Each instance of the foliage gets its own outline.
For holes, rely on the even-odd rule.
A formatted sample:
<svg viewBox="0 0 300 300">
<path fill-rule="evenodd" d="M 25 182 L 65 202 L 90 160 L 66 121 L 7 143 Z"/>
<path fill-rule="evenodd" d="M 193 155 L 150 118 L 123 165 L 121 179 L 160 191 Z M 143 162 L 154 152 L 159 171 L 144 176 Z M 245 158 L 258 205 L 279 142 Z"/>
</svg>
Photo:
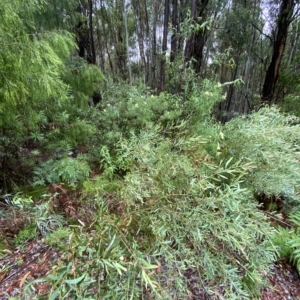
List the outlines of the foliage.
<svg viewBox="0 0 300 300">
<path fill-rule="evenodd" d="M 94 124 L 98 127 L 102 135 L 94 136 L 93 144 L 107 146 L 111 149 L 122 137 L 129 138 L 132 132 L 138 132 L 154 123 L 166 128 L 178 123 L 177 121 L 181 114 L 181 108 L 180 101 L 177 96 L 163 93 L 159 95 L 155 95 L 150 91 L 144 88 L 130 87 L 121 83 L 116 86 L 109 86 L 109 89 L 103 95 L 103 99 L 98 106 L 99 111 L 95 110 L 92 112 Z"/>
<path fill-rule="evenodd" d="M 281 114 L 277 107 L 266 107 L 248 116 L 236 118 L 225 125 L 223 133 L 225 137 L 221 144 L 222 152 L 221 156 L 226 158 L 231 157 L 236 161 L 242 158 L 248 158 L 256 165 L 255 169 L 246 176 L 245 180 L 245 184 L 256 194 L 264 193 L 265 195 L 278 197 L 283 196 L 287 208 L 292 205 L 299 205 L 299 178 L 300 174 L 299 155 L 299 145 L 300 135 L 298 118 L 288 115 Z"/>
<path fill-rule="evenodd" d="M 33 201 L 31 196 L 27 196 L 20 194 L 22 193 L 18 193 L 13 196 L 11 201 L 7 202 L 10 204 L 20 209 L 24 209 L 33 204 Z"/>
<path fill-rule="evenodd" d="M 251 192 L 241 186 L 243 179 L 254 167 L 246 161 L 234 162 L 230 160 L 215 164 L 209 156 L 204 145 L 209 141 L 203 136 L 184 138 L 165 139 L 162 128 L 151 128 L 120 142 L 117 146 L 117 160 L 109 162 L 116 165 L 113 170 L 120 165 L 126 169 L 123 182 L 118 185 L 119 179 L 109 174 L 103 173 L 98 180 L 84 184 L 88 188 L 86 197 L 95 199 L 90 201 L 96 205 L 97 211 L 92 227 L 74 227 L 64 251 L 70 254 L 45 280 L 52 284 L 51 297 L 66 295 L 73 297 L 93 297 L 107 299 L 135 299 L 142 295 L 157 298 L 169 299 L 182 298 L 189 294 L 185 273 L 191 270 L 199 276 L 198 285 L 206 290 L 211 295 L 221 282 L 226 289 L 225 296 L 231 299 L 251 299 L 257 292 L 257 288 L 263 284 L 263 276 L 261 270 L 267 271 L 271 262 L 275 259 L 275 249 L 269 244 L 273 230 L 262 213 L 257 208 Z M 100 185 L 106 181 L 106 188 Z"/>
<path fill-rule="evenodd" d="M 34 224 L 29 224 L 23 229 L 19 231 L 17 236 L 14 238 L 14 242 L 16 246 L 20 246 L 22 245 L 29 240 L 36 238 L 37 234 L 36 225 Z"/>
<path fill-rule="evenodd" d="M 87 162 L 85 155 L 79 155 L 76 159 L 71 157 L 65 157 L 57 160 L 55 159 L 51 159 L 46 162 L 42 164 L 34 171 L 35 177 L 34 185 L 43 185 L 46 183 L 57 183 L 62 182 L 67 184 L 71 186 L 74 186 L 82 182 L 88 177 L 90 172 L 90 168 Z"/>
<path fill-rule="evenodd" d="M 46 243 L 53 247 L 57 247 L 60 249 L 61 249 L 65 250 L 66 244 L 67 242 L 68 244 L 69 239 L 72 234 L 72 232 L 70 228 L 68 227 L 64 227 L 60 226 L 55 230 L 46 235 Z"/>
<path fill-rule="evenodd" d="M 176 0 L 172 5 L 173 45 L 176 49 L 175 61 L 170 63 L 159 54 L 160 43 L 156 36 L 156 27 L 162 24 L 161 7 L 155 3 L 132 1 L 127 15 L 131 50 L 126 54 L 123 26 L 121 2 L 110 2 L 94 7 L 94 13 L 87 12 L 87 0 L 79 7 L 77 1 L 14 1 L 2 0 L 0 6 L 0 99 L 0 191 L 8 192 L 22 183 L 37 186 L 63 183 L 77 190 L 81 198 L 76 215 L 84 216 L 85 204 L 90 209 L 84 221 L 68 220 L 51 210 L 51 194 L 35 202 L 30 195 L 16 194 L 9 203 L 27 217 L 28 224 L 15 238 L 15 243 L 19 245 L 41 234 L 50 246 L 57 247 L 66 253 L 47 277 L 30 283 L 24 291 L 24 298 L 34 299 L 35 283 L 46 281 L 50 284 L 49 299 L 185 299 L 191 296 L 189 274 L 195 275 L 197 288 L 204 290 L 207 297 L 216 298 L 220 296 L 230 299 L 253 299 L 259 296 L 259 288 L 265 285 L 264 276 L 278 255 L 289 258 L 300 270 L 299 211 L 299 118 L 282 114 L 276 107 L 265 107 L 250 115 L 237 118 L 224 125 L 218 124 L 213 117 L 217 104 L 224 100 L 222 113 L 240 105 L 237 95 L 243 95 L 239 111 L 247 111 L 241 104 L 251 107 L 247 95 L 258 93 L 259 80 L 252 78 L 263 78 L 254 62 L 267 59 L 266 36 L 259 27 L 263 25 L 259 6 L 249 10 L 255 3 L 212 1 L 202 19 L 193 17 L 185 3 L 176 13 Z M 257 204 L 257 195 L 283 200 L 285 212 L 295 212 L 290 216 L 296 227 L 275 230 Z M 104 77 L 98 66 L 89 64 L 76 55 L 76 45 L 88 53 L 94 29 L 97 55 L 102 68 L 113 73 L 114 81 L 108 80 L 103 92 Z M 202 68 L 200 74 L 195 74 L 192 61 L 187 62 L 183 49 L 191 35 L 200 36 L 204 31 L 202 45 L 192 45 L 198 52 Z M 114 75 L 127 79 L 126 68 L 138 51 L 143 59 L 134 58 L 137 71 L 143 66 L 145 79 L 135 78 L 141 86 L 129 86 Z M 294 52 L 298 42 L 297 31 L 292 39 L 288 62 L 289 70 L 280 78 L 284 88 L 287 82 L 298 83 L 296 76 L 289 73 L 298 57 Z M 159 72 L 164 72 L 164 67 L 168 73 L 165 92 L 157 93 Z M 297 100 L 297 88 L 290 84 L 284 107 Z M 97 107 L 89 107 L 90 98 L 94 93 L 101 94 L 101 100 Z M 238 93 L 234 89 L 243 73 L 248 80 Z M 222 84 L 200 77 L 205 74 L 211 78 L 221 78 Z M 86 16 L 92 16 L 97 20 L 92 28 Z M 80 146 L 85 148 L 84 154 L 75 151 Z M 61 29 L 68 29 L 77 35 L 77 40 L 70 32 Z M 224 95 L 224 86 L 228 86 L 228 94 Z M 221 6 L 227 13 L 220 16 Z M 155 89 L 151 90 L 144 83 L 150 84 Z M 160 68 L 155 64 L 164 61 Z M 132 49 L 138 44 L 140 50 Z"/>
<path fill-rule="evenodd" d="M 81 103 L 83 107 L 87 104 L 91 95 L 95 92 L 100 92 L 100 88 L 102 88 L 105 81 L 105 78 L 100 69 L 96 66 L 87 64 L 86 61 L 79 57 L 71 57 L 66 63 L 66 70 L 63 78 L 66 83 L 71 87 L 73 94 L 74 99 L 77 103 Z"/>
<path fill-rule="evenodd" d="M 95 132 L 95 128 L 87 119 L 89 97 L 96 91 L 98 92 L 101 84 L 104 80 L 102 72 L 94 66 L 90 66 L 82 60 L 69 58 L 70 53 L 76 48 L 74 37 L 68 32 L 60 30 L 45 31 L 45 27 L 38 27 L 36 18 L 48 5 L 44 2 L 29 0 L 25 4 L 21 1 L 14 2 L 6 1 L 1 2 L 1 15 L 3 21 L 0 26 L 0 34 L 3 46 L 0 51 L 0 72 L 1 76 L 0 85 L 0 95 L 2 100 L 0 106 L 0 129 L 1 133 L 0 144 L 0 161 L 2 165 L 0 176 L 4 191 L 11 191 L 14 182 L 27 184 L 32 175 L 33 168 L 44 160 L 43 152 L 63 149 L 64 151 L 86 142 Z"/>
<path fill-rule="evenodd" d="M 148 276 L 149 271 L 157 266 L 149 264 L 137 250 L 132 248 L 132 245 L 126 245 L 120 238 L 121 233 L 115 219 L 107 216 L 107 208 L 104 205 L 100 211 L 103 215 L 98 219 L 96 227 L 97 233 L 92 235 L 84 230 L 82 227 L 75 227 L 69 237 L 70 245 L 63 249 L 69 254 L 54 271 L 53 274 L 47 276 L 43 281 L 47 281 L 53 284 L 50 294 L 50 299 L 61 298 L 67 296 L 74 298 L 94 299 L 99 297 L 105 299 L 137 298 L 141 295 L 140 282 L 153 286 L 154 284 Z M 37 279 L 34 283 L 41 281 Z M 83 257 L 87 262 L 82 261 Z M 118 237 L 115 233 L 118 232 Z"/>
<path fill-rule="evenodd" d="M 25 220 L 25 228 L 21 229 L 18 233 L 14 239 L 15 245 L 21 245 L 27 241 L 31 239 L 35 238 L 40 235 L 45 236 L 54 232 L 64 225 L 65 221 L 62 216 L 57 214 L 53 214 L 50 207 L 49 202 L 45 201 L 43 204 L 33 205 L 33 202 L 30 197 L 29 200 L 26 196 L 21 194 L 16 194 L 13 198 L 11 202 L 15 207 L 23 212 L 23 217 Z"/>
<path fill-rule="evenodd" d="M 35 0 L 28 1 L 24 6 L 20 0 L 14 3 L 4 0 L 1 4 L 1 10 L 2 20 L 0 28 L 0 32 L 3 46 L 0 52 L 1 61 L 0 72 L 2 76 L 0 93 L 3 100 L 1 104 L 0 111 L 3 116 L 1 118 L 1 126 L 7 123 L 13 118 L 12 114 L 18 109 L 22 107 L 26 108 L 26 103 L 35 103 L 46 97 L 63 97 L 66 87 L 59 77 L 63 67 L 63 60 L 66 59 L 74 45 L 70 34 L 66 32 L 38 32 L 34 34 L 27 33 L 27 28 L 33 26 L 34 22 L 30 17 L 30 13 L 32 9 L 41 9 Z M 27 14 L 27 18 L 23 17 Z"/>
<path fill-rule="evenodd" d="M 279 227 L 277 233 L 274 235 L 273 240 L 274 245 L 278 248 L 279 258 L 286 258 L 290 259 L 300 273 L 300 215 L 299 211 L 292 214 L 289 219 L 293 222 L 294 226 L 291 228 L 287 228 Z"/>
<path fill-rule="evenodd" d="M 298 76 L 295 78 L 293 78 L 293 92 L 291 93 L 287 93 L 279 104 L 280 108 L 287 113 L 297 115 L 295 116 L 299 117 L 299 93 L 300 89 L 299 78 Z M 291 80 L 290 78 L 283 78 L 282 80 L 286 79 L 286 82 L 287 80 L 289 84 Z"/>
<path fill-rule="evenodd" d="M 288 245 L 291 249 L 292 250 L 291 255 L 291 259 L 292 261 L 295 265 L 299 273 L 300 271 L 300 225 L 300 212 L 298 211 L 299 212 L 293 214 L 290 216 L 290 220 L 295 224 L 295 228 L 292 235 L 291 235 L 289 240 L 287 242 Z"/>
</svg>

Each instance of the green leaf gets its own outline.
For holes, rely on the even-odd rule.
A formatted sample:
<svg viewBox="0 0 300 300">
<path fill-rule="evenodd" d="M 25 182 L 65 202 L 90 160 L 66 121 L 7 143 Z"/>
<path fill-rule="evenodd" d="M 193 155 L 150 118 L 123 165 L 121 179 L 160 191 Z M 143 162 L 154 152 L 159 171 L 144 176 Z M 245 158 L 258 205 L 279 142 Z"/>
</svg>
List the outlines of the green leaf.
<svg viewBox="0 0 300 300">
<path fill-rule="evenodd" d="M 82 275 L 81 277 L 69 280 L 64 280 L 64 282 L 71 285 L 76 284 L 83 280 L 86 275 L 86 274 Z"/>
</svg>

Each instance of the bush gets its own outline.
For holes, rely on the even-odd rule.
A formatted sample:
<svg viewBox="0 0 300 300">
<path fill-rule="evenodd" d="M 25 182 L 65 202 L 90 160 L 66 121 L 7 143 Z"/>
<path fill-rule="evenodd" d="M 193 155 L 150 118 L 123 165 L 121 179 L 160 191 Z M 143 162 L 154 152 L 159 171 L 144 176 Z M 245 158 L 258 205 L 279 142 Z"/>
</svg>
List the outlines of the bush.
<svg viewBox="0 0 300 300">
<path fill-rule="evenodd" d="M 279 227 L 277 233 L 274 235 L 273 240 L 274 245 L 278 248 L 279 258 L 289 259 L 296 268 L 300 275 L 300 212 L 296 212 L 291 215 L 289 219 L 293 222 L 293 227 L 287 228 Z"/>
<path fill-rule="evenodd" d="M 298 118 L 281 114 L 277 107 L 266 107 L 257 112 L 247 116 L 237 118 L 231 121 L 226 124 L 223 131 L 225 138 L 222 143 L 222 158 L 227 159 L 232 156 L 235 161 L 245 158 L 250 159 L 256 166 L 245 178 L 245 186 L 252 190 L 255 195 L 263 194 L 270 198 L 273 196 L 276 198 L 282 197 L 286 209 L 299 206 L 299 180 L 300 176 L 299 151 L 300 131 Z"/>
<path fill-rule="evenodd" d="M 132 136 L 129 140 L 122 140 L 117 147 L 115 160 L 109 160 L 112 166 L 117 162 L 115 169 L 120 165 L 126 170 L 121 185 L 119 177 L 112 173 L 100 175 L 98 180 L 86 181 L 87 195 L 97 208 L 93 230 L 86 227 L 76 227 L 65 252 L 71 252 L 57 269 L 45 279 L 53 285 L 52 295 L 68 295 L 72 297 L 94 297 L 104 299 L 136 299 L 143 296 L 147 298 L 182 299 L 191 293 L 189 289 L 189 278 L 184 275 L 191 271 L 198 279 L 197 286 L 213 296 L 220 285 L 224 288 L 224 296 L 233 299 L 253 299 L 263 282 L 263 271 L 267 271 L 276 254 L 274 247 L 270 246 L 270 238 L 274 231 L 261 211 L 257 209 L 251 191 L 241 186 L 244 178 L 254 167 L 246 161 L 234 162 L 230 160 L 215 164 L 205 149 L 206 138 L 200 137 L 165 139 L 160 128 L 153 128 Z M 107 181 L 105 186 L 98 185 Z"/>
<path fill-rule="evenodd" d="M 35 176 L 34 185 L 40 185 L 57 183 L 62 182 L 74 187 L 88 178 L 90 173 L 90 168 L 87 161 L 87 157 L 84 155 L 79 155 L 76 159 L 71 157 L 65 157 L 57 160 L 55 159 L 51 159 L 37 167 L 34 172 Z"/>
</svg>

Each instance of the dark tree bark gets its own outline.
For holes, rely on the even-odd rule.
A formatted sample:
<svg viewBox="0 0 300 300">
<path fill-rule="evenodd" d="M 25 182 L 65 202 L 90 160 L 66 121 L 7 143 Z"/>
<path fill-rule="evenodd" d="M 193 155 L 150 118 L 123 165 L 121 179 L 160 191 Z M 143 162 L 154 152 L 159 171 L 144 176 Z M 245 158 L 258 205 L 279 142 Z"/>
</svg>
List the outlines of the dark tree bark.
<svg viewBox="0 0 300 300">
<path fill-rule="evenodd" d="M 84 16 L 83 20 L 79 21 L 76 30 L 76 39 L 79 50 L 79 57 L 83 58 L 90 64 L 96 65 L 96 54 L 94 42 L 93 25 L 93 17 L 92 19 L 93 11 L 93 4 L 92 0 L 88 0 L 88 10 L 85 9 L 81 2 L 77 7 L 77 11 Z M 101 94 L 95 91 L 92 97 L 93 105 L 97 105 L 101 100 Z M 88 12 L 88 19 L 87 16 L 87 10 Z"/>
<path fill-rule="evenodd" d="M 78 23 L 76 27 L 76 41 L 78 46 L 79 56 L 80 57 L 85 59 L 86 60 L 87 60 L 86 51 L 88 47 L 87 45 L 88 43 L 88 23 L 86 17 L 86 13 L 84 8 L 82 4 L 80 3 L 77 7 L 76 12 L 84 16 Z"/>
<path fill-rule="evenodd" d="M 143 68 L 143 69 L 145 73 L 145 82 L 147 82 L 147 63 L 145 53 L 145 46 L 144 48 L 145 42 L 145 35 L 147 35 L 148 18 L 147 13 L 147 9 L 145 5 L 144 7 L 142 2 L 134 0 L 136 1 L 132 1 L 132 5 L 135 15 L 136 28 L 137 32 L 138 42 L 140 55 Z"/>
<path fill-rule="evenodd" d="M 273 42 L 273 52 L 271 61 L 266 73 L 261 96 L 261 100 L 262 102 L 271 104 L 272 102 L 276 84 L 278 80 L 279 74 L 279 70 L 282 58 L 284 54 L 286 42 L 288 34 L 288 28 L 290 24 L 293 19 L 293 13 L 296 2 L 295 0 L 282 0 L 279 11 L 277 22 L 276 34 L 275 38 Z"/>
<path fill-rule="evenodd" d="M 187 62 L 193 60 L 192 65 L 196 73 L 200 73 L 204 47 L 205 43 L 207 39 L 207 29 L 203 28 L 192 34 L 186 44 L 185 53 L 185 61 Z M 209 0 L 192 0 L 191 11 L 191 18 L 197 23 L 201 22 L 201 23 L 205 22 L 207 17 L 206 13 L 209 2 Z"/>
<path fill-rule="evenodd" d="M 157 39 L 156 30 L 158 18 L 158 2 L 156 1 L 155 0 L 153 4 L 154 8 L 154 18 L 152 26 L 153 35 L 152 40 L 152 47 L 151 66 L 151 80 L 150 78 L 151 83 L 151 87 L 153 90 L 157 88 L 157 81 L 156 72 L 157 52 Z"/>
<path fill-rule="evenodd" d="M 89 33 L 90 41 L 90 45 L 91 49 L 90 53 L 89 62 L 96 65 L 96 56 L 94 40 L 93 25 L 93 4 L 92 0 L 89 0 L 89 23 L 90 35 Z"/>
<path fill-rule="evenodd" d="M 164 21 L 163 34 L 162 51 L 162 55 L 160 67 L 160 91 L 164 91 L 165 87 L 165 67 L 166 61 L 167 41 L 168 30 L 169 14 L 169 0 L 165 0 L 164 15 Z"/>
<path fill-rule="evenodd" d="M 171 45 L 170 62 L 174 62 L 176 57 L 177 51 L 177 47 L 179 29 L 178 16 L 178 0 L 172 0 L 172 27 L 173 33 L 171 37 Z"/>
</svg>

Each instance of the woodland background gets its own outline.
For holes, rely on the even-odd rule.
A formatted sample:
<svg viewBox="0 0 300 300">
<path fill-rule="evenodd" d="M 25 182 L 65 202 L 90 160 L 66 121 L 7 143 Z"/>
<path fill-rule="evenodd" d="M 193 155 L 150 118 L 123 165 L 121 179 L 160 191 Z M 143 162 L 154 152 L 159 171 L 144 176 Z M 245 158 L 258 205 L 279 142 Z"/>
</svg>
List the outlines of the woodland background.
<svg viewBox="0 0 300 300">
<path fill-rule="evenodd" d="M 273 265 L 280 260 L 287 260 L 299 273 L 300 267 L 300 156 L 299 103 L 300 79 L 300 4 L 295 0 L 161 0 L 51 0 L 2 0 L 0 6 L 0 185 L 1 193 L 0 248 L 2 258 L 16 247 L 25 247 L 29 241 L 43 240 L 47 247 L 61 250 L 59 258 L 42 278 L 29 272 L 22 279 L 17 292 L 22 299 L 168 299 L 258 299 L 267 283 L 266 279 Z M 1 266 L 0 279 L 6 281 L 13 266 Z M 0 296 L 13 297 L 10 291 L 4 291 Z M 40 284 L 47 284 L 42 293 Z"/>
</svg>

